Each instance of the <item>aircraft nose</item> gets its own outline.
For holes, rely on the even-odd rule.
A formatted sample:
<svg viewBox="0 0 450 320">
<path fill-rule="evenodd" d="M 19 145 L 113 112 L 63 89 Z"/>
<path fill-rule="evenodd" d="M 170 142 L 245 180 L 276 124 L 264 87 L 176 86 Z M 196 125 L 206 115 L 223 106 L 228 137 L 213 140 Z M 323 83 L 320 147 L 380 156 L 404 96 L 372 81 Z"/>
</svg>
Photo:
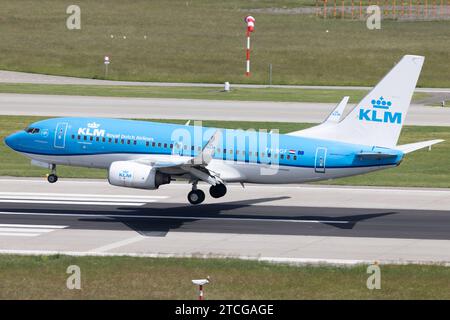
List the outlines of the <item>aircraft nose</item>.
<svg viewBox="0 0 450 320">
<path fill-rule="evenodd" d="M 8 136 L 4 139 L 6 145 L 12 149 L 16 149 L 15 148 L 19 140 L 19 137 L 20 133 L 15 133 Z"/>
</svg>

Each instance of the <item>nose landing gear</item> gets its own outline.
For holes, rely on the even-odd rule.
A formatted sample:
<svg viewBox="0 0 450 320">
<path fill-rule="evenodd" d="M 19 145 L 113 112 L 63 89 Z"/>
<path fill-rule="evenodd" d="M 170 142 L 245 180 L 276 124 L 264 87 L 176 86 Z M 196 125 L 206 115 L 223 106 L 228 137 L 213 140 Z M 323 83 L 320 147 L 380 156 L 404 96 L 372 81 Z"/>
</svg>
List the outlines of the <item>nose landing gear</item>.
<svg viewBox="0 0 450 320">
<path fill-rule="evenodd" d="M 47 179 L 49 183 L 54 183 L 58 181 L 58 176 L 56 174 L 56 165 L 52 164 L 51 168 L 51 172 L 48 176 L 47 174 Z"/>
</svg>

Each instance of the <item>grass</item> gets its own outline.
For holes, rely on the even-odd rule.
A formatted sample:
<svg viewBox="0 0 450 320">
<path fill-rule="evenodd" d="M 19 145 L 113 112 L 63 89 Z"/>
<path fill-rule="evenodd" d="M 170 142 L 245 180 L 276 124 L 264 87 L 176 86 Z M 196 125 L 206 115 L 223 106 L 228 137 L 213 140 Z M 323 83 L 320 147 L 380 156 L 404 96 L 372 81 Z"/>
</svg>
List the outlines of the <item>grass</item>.
<svg viewBox="0 0 450 320">
<path fill-rule="evenodd" d="M 400 137 L 400 144 L 436 139 L 443 139 L 447 141 L 433 146 L 431 153 L 425 149 L 414 152 L 408 155 L 399 167 L 394 168 L 359 176 L 321 182 L 327 184 L 386 186 L 417 187 L 435 187 L 450 188 L 450 127 L 437 127 L 405 126 Z M 0 143 L 0 176 L 45 176 L 47 170 L 37 167 L 31 166 L 29 159 L 10 150 L 5 144 Z M 281 134 L 302 129 L 310 126 L 313 124 L 297 123 L 238 122 L 226 121 L 203 121 L 204 126 L 231 128 L 278 129 Z M 30 124 L 44 118 L 29 116 L 0 116 L 0 139 L 11 133 L 24 128 Z M 58 176 L 65 178 L 106 178 L 106 170 L 58 166 Z M 185 120 L 151 120 L 175 123 L 185 123 Z"/>
<path fill-rule="evenodd" d="M 405 54 L 426 55 L 426 60 L 418 86 L 437 87 L 450 87 L 450 65 L 447 60 L 450 49 L 450 21 L 436 21 L 430 22 L 383 20 L 381 30 L 367 30 L 365 21 L 353 21 L 342 19 L 324 19 L 313 16 L 293 14 L 276 14 L 272 11 L 254 13 L 256 20 L 256 30 L 252 37 L 252 77 L 245 77 L 245 25 L 242 18 L 256 8 L 280 8 L 314 4 L 314 1 L 271 0 L 246 2 L 237 0 L 220 1 L 152 0 L 136 0 L 128 3 L 120 0 L 76 1 L 81 9 L 81 30 L 67 30 L 66 25 L 68 2 L 56 0 L 40 0 L 38 7 L 33 0 L 3 0 L 0 21 L 2 28 L 0 35 L 0 69 L 94 78 L 104 78 L 103 56 L 111 56 L 108 79 L 120 80 L 192 82 L 268 83 L 268 65 L 273 64 L 273 84 L 343 85 L 373 85 Z"/>
<path fill-rule="evenodd" d="M 29 84 L 0 84 L 0 93 L 35 94 L 67 95 L 90 96 L 123 97 L 152 98 L 206 99 L 215 100 L 263 101 L 298 102 L 314 102 L 337 103 L 341 100 L 343 96 L 350 96 L 350 103 L 357 103 L 367 94 L 368 90 L 336 90 L 314 89 L 268 88 L 234 88 L 229 92 L 224 92 L 221 88 L 198 87 L 167 87 L 135 86 L 71 85 Z M 425 93 L 414 93 L 414 99 L 424 99 L 430 96 Z"/>
<path fill-rule="evenodd" d="M 442 266 L 410 265 L 397 266 L 391 265 L 381 265 L 381 290 L 367 290 L 366 283 L 368 276 L 365 265 L 350 267 L 312 266 L 299 267 L 230 259 L 212 259 L 178 258 L 166 259 L 117 257 L 27 256 L 0 255 L 0 299 L 189 299 L 193 300 L 197 298 L 197 288 L 190 282 L 193 279 L 211 276 L 211 282 L 205 289 L 205 299 L 450 299 L 450 268 Z M 67 290 L 66 285 L 67 276 L 66 270 L 69 265 L 78 265 L 81 270 L 81 290 Z"/>
</svg>

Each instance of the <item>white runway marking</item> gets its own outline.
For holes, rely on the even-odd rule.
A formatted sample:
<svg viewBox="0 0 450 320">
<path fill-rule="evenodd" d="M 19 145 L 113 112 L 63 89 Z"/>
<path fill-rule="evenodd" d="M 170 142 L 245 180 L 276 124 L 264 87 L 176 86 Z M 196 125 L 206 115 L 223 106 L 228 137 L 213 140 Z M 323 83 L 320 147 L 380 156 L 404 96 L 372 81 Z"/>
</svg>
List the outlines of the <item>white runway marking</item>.
<svg viewBox="0 0 450 320">
<path fill-rule="evenodd" d="M 26 237 L 33 237 L 48 233 L 56 230 L 61 229 L 67 228 L 67 226 L 55 225 L 37 225 L 15 224 L 0 224 L 0 236 Z"/>
<path fill-rule="evenodd" d="M 90 250 L 90 252 L 97 253 L 105 252 L 116 248 L 122 247 L 129 244 L 135 243 L 141 241 L 147 237 L 140 235 L 138 235 L 138 236 L 115 242 L 92 250 Z"/>
<path fill-rule="evenodd" d="M 161 219 L 194 220 L 204 220 L 227 221 L 242 221 L 265 222 L 277 222 L 300 223 L 318 223 L 341 224 L 346 224 L 351 223 L 350 221 L 334 220 L 313 220 L 291 219 L 273 219 L 251 218 L 235 218 L 231 217 L 227 218 L 223 217 L 212 217 L 190 216 L 171 216 L 161 215 L 157 216 L 153 215 L 152 216 L 138 215 L 122 215 L 86 214 L 75 214 L 69 213 L 65 214 L 53 213 L 38 213 L 16 212 L 0 212 L 0 214 L 7 215 L 20 215 L 43 216 L 83 217 L 97 217 L 120 218 L 132 218 L 155 219 Z"/>
<path fill-rule="evenodd" d="M 22 203 L 45 204 L 59 204 L 82 205 L 122 206 L 142 206 L 148 203 L 157 201 L 157 199 L 162 199 L 169 198 L 166 196 L 132 196 L 110 195 L 86 194 L 76 194 L 54 193 L 28 193 L 6 192 L 0 192 L 0 203 Z"/>
<path fill-rule="evenodd" d="M 142 206 L 150 202 L 154 202 L 157 200 L 151 200 L 144 202 L 139 203 L 133 202 L 112 202 L 90 201 L 73 201 L 51 200 L 33 200 L 11 199 L 0 199 L 0 203 L 22 203 L 45 204 L 60 204 L 83 205 L 91 205 L 114 206 Z"/>
<path fill-rule="evenodd" d="M 141 200 L 154 199 L 165 199 L 169 196 L 158 196 L 150 195 L 146 196 L 132 195 L 133 196 L 119 194 L 113 195 L 88 194 L 70 193 L 56 193 L 24 192 L 0 192 L 0 198 L 11 198 L 15 197 L 28 198 L 37 196 L 42 198 L 43 197 L 55 198 L 56 197 L 75 199 L 86 199 L 90 198 L 101 199 L 110 199 L 110 201 L 114 201 L 116 199 L 137 199 Z M 31 180 L 21 180 L 21 182 L 28 182 Z"/>
</svg>

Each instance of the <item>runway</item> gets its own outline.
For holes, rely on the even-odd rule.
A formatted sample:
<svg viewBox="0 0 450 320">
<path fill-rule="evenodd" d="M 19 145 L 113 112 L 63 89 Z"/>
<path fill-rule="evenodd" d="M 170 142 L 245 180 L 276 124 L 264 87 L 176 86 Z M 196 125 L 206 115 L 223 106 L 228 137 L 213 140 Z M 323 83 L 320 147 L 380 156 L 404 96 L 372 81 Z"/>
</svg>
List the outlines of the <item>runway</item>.
<svg viewBox="0 0 450 320">
<path fill-rule="evenodd" d="M 305 103 L 283 102 L 237 101 L 227 101 L 183 99 L 130 98 L 44 95 L 22 94 L 0 94 L 0 115 L 27 115 L 53 117 L 58 116 L 123 118 L 125 114 L 127 118 L 159 119 L 225 120 L 232 121 L 292 122 L 307 123 L 318 123 L 323 121 L 336 105 L 332 103 Z M 410 125 L 437 126 L 450 126 L 450 108 L 434 107 L 419 105 L 411 105 L 405 124 Z M 347 110 L 351 109 L 349 104 Z"/>
<path fill-rule="evenodd" d="M 185 198 L 190 186 L 186 184 L 176 183 L 165 186 L 155 191 L 147 191 L 112 187 L 103 181 L 62 180 L 52 186 L 42 179 L 14 179 L 2 178 L 0 182 L 0 252 L 13 253 L 121 254 L 152 256 L 229 256 L 272 261 L 354 263 L 377 260 L 383 262 L 431 262 L 450 263 L 450 189 L 414 189 L 294 185 L 290 186 L 269 185 L 265 186 L 248 185 L 244 190 L 239 185 L 230 185 L 228 194 L 223 199 L 213 199 L 208 196 L 204 204 L 197 206 L 187 205 Z M 207 192 L 207 185 L 199 186 Z"/>
<path fill-rule="evenodd" d="M 134 86 L 189 87 L 200 87 L 223 88 L 224 84 L 222 83 L 194 83 L 172 82 L 153 82 L 131 81 L 121 81 L 80 78 L 64 76 L 58 76 L 21 72 L 0 70 L 0 83 L 21 83 L 44 84 L 88 85 L 101 85 Z M 310 89 L 339 90 L 369 90 L 373 87 L 359 86 L 322 86 L 300 85 L 271 85 L 272 88 Z M 415 92 L 450 94 L 450 88 L 416 88 Z M 232 84 L 233 87 L 242 88 L 265 88 L 269 85 L 247 84 Z"/>
</svg>

